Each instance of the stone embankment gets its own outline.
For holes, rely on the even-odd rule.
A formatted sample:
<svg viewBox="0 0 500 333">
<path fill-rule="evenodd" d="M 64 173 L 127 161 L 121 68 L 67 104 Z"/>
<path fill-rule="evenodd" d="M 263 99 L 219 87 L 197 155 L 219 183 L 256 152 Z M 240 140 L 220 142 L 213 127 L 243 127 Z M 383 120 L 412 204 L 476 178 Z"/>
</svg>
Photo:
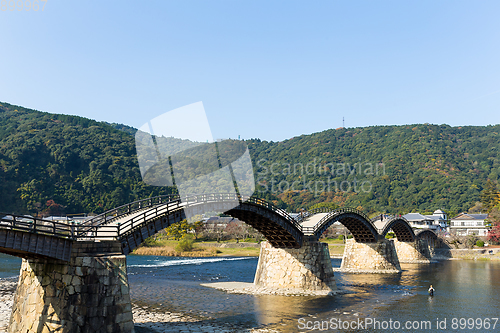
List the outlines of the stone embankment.
<svg viewBox="0 0 500 333">
<path fill-rule="evenodd" d="M 474 249 L 436 249 L 432 258 L 432 259 L 437 260 L 457 260 L 461 259 L 472 260 L 500 260 L 500 248 L 492 248 L 484 247 L 486 248 Z"/>
<path fill-rule="evenodd" d="M 326 243 L 321 243 L 312 239 L 304 239 L 301 248 L 296 249 L 280 248 L 276 248 L 267 242 L 262 242 L 254 283 L 258 287 L 276 289 L 325 290 L 337 290 L 336 283 L 332 267 L 328 246 Z"/>
<path fill-rule="evenodd" d="M 340 271 L 354 273 L 397 273 L 401 272 L 401 268 L 399 262 L 396 250 L 393 241 L 389 240 L 383 240 L 376 243 L 359 243 L 352 239 L 347 239 L 343 258 Z"/>
<path fill-rule="evenodd" d="M 400 263 L 431 263 L 431 255 L 428 244 L 427 240 L 420 239 L 413 242 L 401 242 L 395 239 L 393 242 L 397 253 L 398 259 Z"/>
<path fill-rule="evenodd" d="M 71 259 L 68 263 L 50 259 L 23 259 L 19 280 L 14 298 L 9 333 L 28 333 L 51 332 L 60 331 L 62 327 L 69 332 L 80 333 L 90 330 L 97 332 L 105 331 L 122 332 L 133 332 L 133 325 L 126 266 L 126 257 L 120 253 L 120 243 L 116 242 L 79 242 L 73 245 Z"/>
</svg>

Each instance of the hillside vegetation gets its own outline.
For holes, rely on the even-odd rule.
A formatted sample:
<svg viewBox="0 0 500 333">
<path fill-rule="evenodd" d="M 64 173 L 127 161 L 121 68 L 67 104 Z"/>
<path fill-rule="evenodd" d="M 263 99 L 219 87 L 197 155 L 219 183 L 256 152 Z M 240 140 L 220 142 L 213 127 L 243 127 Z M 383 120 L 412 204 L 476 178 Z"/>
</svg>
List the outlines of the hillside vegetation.
<svg viewBox="0 0 500 333">
<path fill-rule="evenodd" d="M 422 124 L 403 126 L 377 126 L 362 128 L 333 129 L 309 135 L 305 135 L 280 142 L 270 142 L 253 139 L 247 141 L 254 166 L 257 186 L 255 195 L 269 199 L 281 207 L 294 211 L 323 202 L 330 202 L 329 207 L 338 206 L 358 207 L 369 214 L 384 212 L 401 213 L 412 211 L 430 212 L 440 208 L 452 213 L 468 210 L 479 200 L 479 196 L 488 179 L 496 180 L 500 177 L 499 140 L 500 126 L 479 126 L 451 127 L 447 125 Z M 148 196 L 171 193 L 174 188 L 148 186 L 142 182 L 138 166 L 133 135 L 136 131 L 129 126 L 103 123 L 81 117 L 51 114 L 0 103 L 0 212 L 31 213 L 95 213 Z"/>
<path fill-rule="evenodd" d="M 107 124 L 80 117 L 45 113 L 1 103 L 0 108 L 0 212 L 17 213 L 33 213 L 44 212 L 48 214 L 73 213 L 98 213 L 125 203 L 153 195 L 166 194 L 171 192 L 172 188 L 148 186 L 142 183 L 135 153 L 134 140 L 132 136 Z"/>
<path fill-rule="evenodd" d="M 406 126 L 376 126 L 363 128 L 333 129 L 309 135 L 305 135 L 280 142 L 264 142 L 256 139 L 249 142 L 253 155 L 260 194 L 292 209 L 306 208 L 317 202 L 330 201 L 342 206 L 360 207 L 369 213 L 381 212 L 402 213 L 413 211 L 430 212 L 440 208 L 452 213 L 467 210 L 480 200 L 479 196 L 488 179 L 498 180 L 500 173 L 500 125 L 482 127 L 478 126 L 452 127 L 445 125 L 422 124 Z M 288 184 L 291 190 L 286 191 Z M 321 193 L 323 187 L 326 192 Z"/>
</svg>

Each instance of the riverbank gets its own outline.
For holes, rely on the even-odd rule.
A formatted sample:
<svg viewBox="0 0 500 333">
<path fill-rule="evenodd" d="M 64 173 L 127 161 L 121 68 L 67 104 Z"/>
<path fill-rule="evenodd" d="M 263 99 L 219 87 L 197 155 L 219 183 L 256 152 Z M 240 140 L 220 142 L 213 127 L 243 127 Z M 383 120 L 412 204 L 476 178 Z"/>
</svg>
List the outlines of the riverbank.
<svg viewBox="0 0 500 333">
<path fill-rule="evenodd" d="M 266 295 L 289 296 L 333 296 L 347 293 L 347 291 L 341 290 L 306 290 L 295 288 L 281 288 L 259 287 L 253 283 L 237 282 L 215 282 L 213 283 L 207 283 L 199 284 L 202 286 L 216 289 L 224 291 L 228 293 L 235 293 L 255 295 Z"/>
<path fill-rule="evenodd" d="M 251 242 L 219 242 L 195 242 L 192 251 L 179 251 L 175 248 L 179 242 L 172 240 L 162 241 L 158 245 L 150 246 L 142 246 L 136 249 L 131 253 L 134 255 L 146 255 L 161 256 L 184 257 L 207 257 L 230 256 L 237 256 L 241 257 L 254 256 L 259 256 L 260 250 L 260 244 Z"/>
<path fill-rule="evenodd" d="M 13 303 L 14 295 L 17 286 L 18 278 L 11 278 L 9 279 L 0 279 L 0 333 L 3 333 L 7 331 Z"/>
<path fill-rule="evenodd" d="M 487 248 L 467 249 L 437 249 L 432 259 L 437 260 L 500 260 L 500 248 L 491 248 L 485 247 Z"/>
<path fill-rule="evenodd" d="M 132 303 L 132 309 L 136 333 L 148 333 L 167 332 L 176 333 L 180 332 L 193 333 L 237 332 L 260 333 L 274 333 L 279 331 L 263 328 L 244 329 L 234 324 L 221 324 L 209 319 L 197 318 L 181 313 L 159 311 L 155 311 L 142 304 Z M 6 333 L 7 331 L 13 303 L 14 295 L 18 280 L 16 277 L 9 279 L 0 279 L 0 333 Z"/>
<path fill-rule="evenodd" d="M 192 251 L 181 251 L 175 250 L 178 242 L 173 240 L 166 241 L 162 241 L 160 244 L 153 246 L 142 246 L 136 249 L 131 253 L 135 255 L 168 256 L 177 257 L 221 257 L 225 256 L 246 257 L 251 256 L 258 257 L 260 253 L 260 244 L 252 242 L 219 242 L 195 242 L 194 247 Z M 329 246 L 330 254 L 332 258 L 341 258 L 344 251 L 344 245 L 341 241 L 333 240 L 325 241 Z"/>
<path fill-rule="evenodd" d="M 240 327 L 236 324 L 221 324 L 209 319 L 200 319 L 180 313 L 166 312 L 157 312 L 141 307 L 134 303 L 132 309 L 134 320 L 136 333 L 176 333 L 180 332 L 191 333 L 234 333 L 238 332 L 253 333 L 280 333 L 274 329 L 261 328 L 252 328 L 248 329 Z"/>
</svg>

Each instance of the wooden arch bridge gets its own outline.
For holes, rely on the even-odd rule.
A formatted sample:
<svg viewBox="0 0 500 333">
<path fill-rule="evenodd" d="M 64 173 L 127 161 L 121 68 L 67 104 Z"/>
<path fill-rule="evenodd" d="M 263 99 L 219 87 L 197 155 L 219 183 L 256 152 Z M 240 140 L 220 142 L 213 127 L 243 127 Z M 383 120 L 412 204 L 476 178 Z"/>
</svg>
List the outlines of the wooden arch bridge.
<svg viewBox="0 0 500 333">
<path fill-rule="evenodd" d="M 431 232 L 414 233 L 407 221 L 401 218 L 390 219 L 381 231 L 372 220 L 358 210 L 346 208 L 336 210 L 320 209 L 305 212 L 296 218 L 266 201 L 258 198 L 241 198 L 234 194 L 206 194 L 182 198 L 175 196 L 159 196 L 133 202 L 108 211 L 80 224 L 69 224 L 9 214 L 0 219 L 0 252 L 23 258 L 9 325 L 9 333 L 25 332 L 32 333 L 47 331 L 86 333 L 116 332 L 133 333 L 134 328 L 125 257 L 149 237 L 184 218 L 209 211 L 223 212 L 247 223 L 263 234 L 267 241 L 262 245 L 254 280 L 255 285 L 267 288 L 284 288 L 331 291 L 337 288 L 327 244 L 318 241 L 323 232 L 335 222 L 340 222 L 352 233 L 354 240 L 347 240 L 341 269 L 373 270 L 379 273 L 399 273 L 401 269 L 399 263 L 405 260 L 429 262 L 427 239 L 437 236 Z M 389 230 L 393 230 L 399 242 L 386 240 L 385 235 Z"/>
</svg>

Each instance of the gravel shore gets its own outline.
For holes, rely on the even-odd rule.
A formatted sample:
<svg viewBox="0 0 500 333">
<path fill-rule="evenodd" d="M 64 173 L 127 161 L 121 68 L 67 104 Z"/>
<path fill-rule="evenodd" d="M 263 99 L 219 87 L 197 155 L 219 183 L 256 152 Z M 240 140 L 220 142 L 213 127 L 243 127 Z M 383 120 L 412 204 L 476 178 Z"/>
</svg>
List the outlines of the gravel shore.
<svg viewBox="0 0 500 333">
<path fill-rule="evenodd" d="M 0 279 L 0 333 L 3 333 L 7 331 L 8 326 L 11 313 L 11 307 L 12 309 L 14 295 L 18 280 L 17 278 L 13 278 L 9 279 Z"/>
<path fill-rule="evenodd" d="M 237 293 L 257 295 L 268 295 L 291 296 L 330 296 L 344 294 L 348 292 L 342 290 L 308 290 L 289 288 L 282 288 L 278 289 L 276 288 L 260 287 L 256 286 L 252 283 L 236 282 L 216 282 L 214 283 L 208 283 L 200 284 L 201 286 L 213 288 L 225 291 L 229 293 Z"/>
<path fill-rule="evenodd" d="M 274 333 L 279 331 L 264 328 L 246 329 L 230 324 L 226 324 L 222 325 L 211 320 L 198 319 L 181 313 L 165 312 L 154 312 L 146 308 L 133 304 L 133 313 L 136 333 L 161 333 L 165 332 L 186 333 L 196 332 L 203 333 L 231 333 L 235 332 L 262 333 Z M 6 333 L 8 327 L 14 295 L 17 284 L 17 278 L 12 279 L 0 279 L 0 333 Z"/>
<path fill-rule="evenodd" d="M 264 328 L 248 329 L 241 328 L 236 325 L 227 324 L 223 325 L 216 323 L 211 320 L 202 320 L 194 318 L 184 314 L 167 312 L 165 313 L 152 312 L 134 305 L 132 311 L 133 311 L 136 333 L 156 332 L 161 333 L 185 333 L 237 333 L 241 332 L 256 333 L 279 333 L 278 331 Z"/>
</svg>

